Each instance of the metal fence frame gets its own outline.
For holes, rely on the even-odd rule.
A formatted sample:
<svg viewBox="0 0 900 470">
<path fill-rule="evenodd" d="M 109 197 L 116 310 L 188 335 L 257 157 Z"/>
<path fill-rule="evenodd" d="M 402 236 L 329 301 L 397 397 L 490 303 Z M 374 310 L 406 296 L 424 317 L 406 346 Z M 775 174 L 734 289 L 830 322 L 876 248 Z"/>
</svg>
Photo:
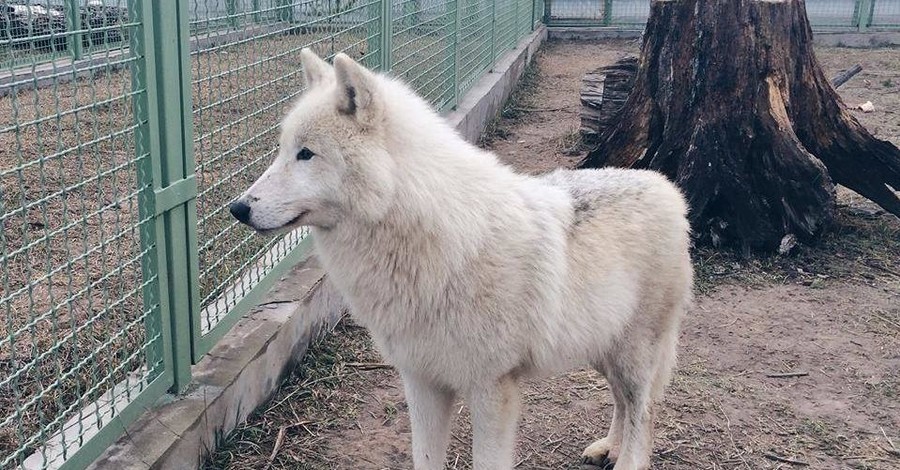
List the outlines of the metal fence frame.
<svg viewBox="0 0 900 470">
<path fill-rule="evenodd" d="M 546 0 L 544 23 L 551 27 L 607 27 L 613 29 L 643 29 L 649 10 L 650 0 Z M 820 32 L 841 31 L 900 31 L 900 4 L 894 0 L 805 0 L 813 29 Z"/>
<path fill-rule="evenodd" d="M 39 417 L 40 429 L 22 429 L 23 403 L 40 404 L 42 392 L 22 392 L 14 382 L 0 380 L 14 395 L 15 408 L 0 410 L 0 420 L 14 426 L 12 450 L 0 452 L 1 467 L 85 469 L 142 413 L 165 394 L 183 392 L 191 382 L 191 369 L 288 269 L 308 253 L 312 242 L 303 230 L 261 244 L 247 243 L 247 249 L 232 256 L 234 263 L 220 266 L 203 251 L 218 237 L 249 234 L 244 228 L 220 224 L 225 205 L 243 188 L 234 183 L 240 172 L 202 174 L 204 165 L 234 158 L 240 167 L 251 142 L 257 147 L 274 138 L 275 122 L 256 128 L 242 121 L 263 111 L 240 108 L 241 98 L 263 88 L 291 82 L 291 92 L 278 91 L 278 102 L 266 106 L 266 112 L 280 114 L 280 106 L 299 94 L 299 66 L 285 65 L 275 77 L 253 78 L 239 93 L 214 92 L 225 79 L 238 77 L 256 64 L 286 60 L 303 45 L 323 46 L 325 57 L 346 50 L 371 67 L 404 77 L 440 111 L 450 110 L 495 62 L 542 23 L 543 0 L 342 0 L 259 0 L 109 0 L 128 5 L 128 36 L 122 44 L 94 46 L 84 39 L 98 32 L 92 25 L 81 24 L 80 0 L 52 0 L 62 2 L 66 17 L 66 29 L 49 39 L 66 44 L 65 50 L 21 57 L 0 67 L 0 100 L 53 100 L 64 86 L 69 94 L 98 74 L 126 76 L 131 90 L 115 98 L 131 105 L 131 122 L 121 123 L 124 147 L 133 153 L 133 189 L 137 206 L 132 228 L 140 248 L 137 292 L 143 307 L 142 366 L 126 374 L 123 382 L 105 385 L 116 377 L 106 374 L 103 384 L 82 384 L 97 389 L 92 402 L 62 403 L 57 415 Z M 40 133 L 43 124 L 84 113 L 83 122 L 89 122 L 113 100 L 59 106 L 55 110 L 34 104 L 35 119 L 9 115 L 0 136 L 11 140 L 30 129 Z M 39 185 L 45 195 L 18 203 L 0 198 L 0 229 L 19 222 L 10 215 L 41 208 L 73 187 L 54 188 L 42 175 Z M 15 319 L 9 262 L 23 250 L 0 236 L 0 313 L 8 323 Z M 42 167 L 53 155 L 28 155 L 16 144 L 17 159 L 0 153 L 0 176 L 23 185 L 20 166 Z M 213 63 L 211 57 L 227 57 L 264 40 L 270 41 L 263 56 Z M 25 327 L 0 329 L 0 362 L 17 342 Z M 74 259 L 56 261 L 41 279 L 51 281 L 73 269 Z M 56 306 L 36 313 L 30 306 L 30 326 L 45 318 L 54 322 L 62 313 Z M 91 144 L 78 136 L 75 144 L 62 144 L 61 154 L 92 152 Z M 12 283 L 27 295 L 39 280 L 27 276 Z M 238 139 L 218 139 L 217 132 L 227 128 L 239 129 Z M 89 359 L 118 351 L 87 350 L 78 352 Z M 221 270 L 209 287 L 201 283 L 203 274 Z M 92 334 L 114 336 L 117 332 L 97 330 Z M 257 164 L 271 155 L 264 152 L 253 160 Z M 0 47 L 15 42 L 10 37 L 0 39 Z M 241 112 L 223 123 L 225 112 Z M 77 229 L 87 218 L 68 223 Z M 57 377 L 45 376 L 40 379 L 56 384 Z M 116 292 L 101 292 L 115 301 Z M 81 259 L 94 252 L 86 246 Z M 42 240 L 48 245 L 54 240 L 47 234 Z M 207 318 L 211 306 L 220 309 Z M 90 367 L 83 359 L 76 367 Z"/>
</svg>

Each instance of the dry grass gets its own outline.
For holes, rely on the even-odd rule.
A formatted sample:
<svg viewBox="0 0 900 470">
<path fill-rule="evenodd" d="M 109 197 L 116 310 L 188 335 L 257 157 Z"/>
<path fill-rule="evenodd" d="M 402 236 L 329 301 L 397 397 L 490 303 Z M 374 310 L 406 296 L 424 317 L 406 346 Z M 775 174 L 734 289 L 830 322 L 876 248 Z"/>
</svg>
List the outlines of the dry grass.
<svg viewBox="0 0 900 470">
<path fill-rule="evenodd" d="M 334 463 L 323 450 L 324 445 L 322 433 L 328 430 L 351 426 L 365 401 L 360 391 L 389 374 L 383 369 L 366 370 L 365 364 L 377 363 L 379 359 L 365 330 L 346 319 L 313 343 L 301 363 L 269 402 L 261 406 L 245 423 L 219 443 L 219 450 L 202 467 L 208 470 L 226 468 L 316 469 L 335 468 Z M 386 413 L 391 413 L 392 404 L 379 404 Z"/>
<path fill-rule="evenodd" d="M 533 96 L 538 83 L 539 71 L 535 60 L 526 66 L 518 82 L 500 112 L 499 116 L 488 123 L 478 143 L 481 147 L 489 147 L 495 142 L 509 137 L 511 128 L 517 119 L 528 113 L 529 109 L 533 107 Z"/>
<path fill-rule="evenodd" d="M 746 258 L 734 252 L 716 250 L 706 247 L 694 250 L 698 292 L 706 293 L 721 283 L 737 283 L 750 286 L 764 285 L 770 283 L 786 283 L 797 282 L 815 288 L 825 288 L 836 282 L 856 282 L 869 283 L 876 279 L 895 278 L 900 283 L 900 223 L 897 218 L 885 213 L 874 205 L 849 191 L 840 190 L 839 207 L 835 224 L 813 245 L 799 245 L 787 256 L 774 254 L 762 255 Z"/>
</svg>

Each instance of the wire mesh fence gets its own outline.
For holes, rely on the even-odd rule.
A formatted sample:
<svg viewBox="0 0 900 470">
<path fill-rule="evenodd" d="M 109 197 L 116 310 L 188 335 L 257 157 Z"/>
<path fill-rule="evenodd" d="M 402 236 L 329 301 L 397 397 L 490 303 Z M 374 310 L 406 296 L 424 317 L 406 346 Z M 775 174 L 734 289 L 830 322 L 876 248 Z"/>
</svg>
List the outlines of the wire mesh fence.
<svg viewBox="0 0 900 470">
<path fill-rule="evenodd" d="M 876 0 L 872 5 L 872 12 L 870 18 L 870 22 L 868 26 L 876 28 L 895 29 L 900 29 L 900 1 L 882 0 Z"/>
<path fill-rule="evenodd" d="M 439 110 L 449 109 L 497 60 L 540 22 L 543 3 L 530 0 L 302 0 L 0 0 L 0 313 L 0 468 L 84 468 L 142 411 L 167 391 L 179 391 L 190 381 L 190 368 L 305 250 L 310 242 L 303 228 L 279 238 L 262 238 L 236 225 L 224 207 L 266 167 L 277 151 L 278 120 L 301 91 L 300 49 L 310 47 L 325 58 L 341 52 L 407 80 Z"/>
<path fill-rule="evenodd" d="M 142 130 L 138 101 L 145 89 L 140 80 L 142 61 L 128 52 L 128 36 L 140 26 L 138 18 L 129 16 L 122 2 L 111 3 L 102 8 L 84 3 L 67 8 L 22 2 L 4 5 L 2 50 L 7 58 L 0 98 L 0 287 L 0 468 L 26 462 L 37 467 L 69 458 L 70 450 L 97 432 L 161 372 L 161 331 L 155 298 L 144 293 L 158 280 L 152 264 L 145 261 L 155 256 L 155 245 L 141 241 L 151 222 L 141 207 L 140 196 L 145 183 L 142 168 L 148 149 L 138 144 Z M 77 72 L 44 59 L 59 49 L 73 56 L 87 51 L 103 59 Z M 39 81 L 35 70 L 39 67 L 45 72 Z"/>
<path fill-rule="evenodd" d="M 821 31 L 834 30 L 864 30 L 869 28 L 888 29 L 900 29 L 900 1 L 894 0 L 805 0 L 807 13 L 813 28 Z M 546 21 L 549 26 L 599 26 L 641 29 L 649 16 L 650 0 L 546 0 L 549 5 Z"/>
</svg>

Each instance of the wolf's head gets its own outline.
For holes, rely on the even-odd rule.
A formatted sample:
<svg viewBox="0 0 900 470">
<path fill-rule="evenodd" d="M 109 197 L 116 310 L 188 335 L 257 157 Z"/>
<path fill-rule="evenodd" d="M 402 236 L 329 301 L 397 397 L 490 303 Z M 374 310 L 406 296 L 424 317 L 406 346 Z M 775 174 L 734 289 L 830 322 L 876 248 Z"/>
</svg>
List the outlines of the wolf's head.
<svg viewBox="0 0 900 470">
<path fill-rule="evenodd" d="M 352 212 L 358 217 L 376 221 L 383 216 L 394 195 L 394 163 L 386 148 L 386 99 L 383 90 L 388 83 L 386 79 L 369 71 L 344 54 L 335 56 L 333 67 L 306 48 L 301 53 L 306 90 L 283 120 L 277 157 L 260 178 L 229 207 L 234 217 L 262 233 L 277 232 L 304 225 L 330 229 Z"/>
</svg>

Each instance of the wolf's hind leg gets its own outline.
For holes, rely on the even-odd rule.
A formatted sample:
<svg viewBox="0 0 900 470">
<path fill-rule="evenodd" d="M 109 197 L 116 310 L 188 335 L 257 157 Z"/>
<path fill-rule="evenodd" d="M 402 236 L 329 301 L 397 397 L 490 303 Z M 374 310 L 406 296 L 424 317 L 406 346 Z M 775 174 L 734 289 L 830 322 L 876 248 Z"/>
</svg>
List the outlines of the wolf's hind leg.
<svg viewBox="0 0 900 470">
<path fill-rule="evenodd" d="M 619 448 L 621 444 L 625 413 L 625 402 L 620 389 L 620 384 L 616 383 L 612 380 L 609 380 L 609 387 L 613 397 L 614 405 L 612 419 L 607 436 L 594 442 L 583 451 L 583 463 L 590 464 L 604 468 L 616 460 Z M 603 373 L 602 368 L 597 368 L 599 372 Z"/>
<path fill-rule="evenodd" d="M 624 410 L 622 419 L 621 442 L 615 461 L 615 470 L 649 470 L 652 447 L 652 423 L 653 387 L 657 374 L 657 365 L 658 357 L 654 345 L 649 341 L 633 337 L 622 342 L 606 363 L 607 376 L 612 390 L 616 389 L 623 406 L 616 407 Z"/>
</svg>

